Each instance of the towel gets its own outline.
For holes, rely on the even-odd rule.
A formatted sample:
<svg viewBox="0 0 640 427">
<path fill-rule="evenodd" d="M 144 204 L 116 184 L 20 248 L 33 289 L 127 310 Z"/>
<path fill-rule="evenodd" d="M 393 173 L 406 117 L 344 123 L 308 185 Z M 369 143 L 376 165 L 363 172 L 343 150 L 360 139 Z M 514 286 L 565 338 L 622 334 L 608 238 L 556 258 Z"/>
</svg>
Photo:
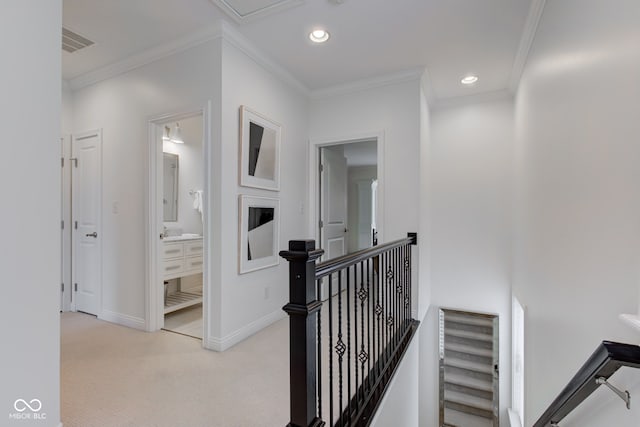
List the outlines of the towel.
<svg viewBox="0 0 640 427">
<path fill-rule="evenodd" d="M 203 206 L 203 191 L 201 190 L 195 190 L 193 194 L 194 198 L 193 207 L 196 210 L 200 213 L 202 222 L 204 223 Z"/>
</svg>

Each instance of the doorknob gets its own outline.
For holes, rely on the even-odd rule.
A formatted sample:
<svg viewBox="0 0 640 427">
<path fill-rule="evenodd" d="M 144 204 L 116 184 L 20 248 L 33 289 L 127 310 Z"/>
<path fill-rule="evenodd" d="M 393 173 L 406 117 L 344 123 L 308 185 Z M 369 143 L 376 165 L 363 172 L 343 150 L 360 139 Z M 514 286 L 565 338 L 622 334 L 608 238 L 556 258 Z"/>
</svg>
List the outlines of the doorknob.
<svg viewBox="0 0 640 427">
<path fill-rule="evenodd" d="M 98 234 L 97 236 L 97 232 L 92 232 L 94 233 L 90 233 L 86 234 L 86 237 L 92 237 L 97 238 Z"/>
</svg>

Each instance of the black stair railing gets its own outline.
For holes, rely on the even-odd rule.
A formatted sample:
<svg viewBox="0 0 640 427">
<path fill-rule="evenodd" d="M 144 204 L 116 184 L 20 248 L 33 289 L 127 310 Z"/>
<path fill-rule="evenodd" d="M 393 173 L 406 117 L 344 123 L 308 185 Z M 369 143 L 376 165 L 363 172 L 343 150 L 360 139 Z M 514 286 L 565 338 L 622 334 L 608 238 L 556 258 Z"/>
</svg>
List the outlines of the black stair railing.
<svg viewBox="0 0 640 427">
<path fill-rule="evenodd" d="M 603 341 L 537 421 L 532 427 L 556 427 L 574 409 L 579 405 L 601 385 L 606 385 L 622 398 L 629 409 L 630 401 L 630 396 L 628 392 L 619 390 L 607 381 L 622 366 L 640 368 L 640 347 L 635 345 Z"/>
<path fill-rule="evenodd" d="M 281 256 L 289 261 L 290 283 L 290 302 L 282 308 L 290 315 L 290 427 L 319 427 L 327 425 L 338 427 L 368 426 L 393 375 L 415 333 L 419 323 L 412 318 L 411 275 L 411 246 L 416 244 L 416 233 L 409 233 L 409 237 L 316 264 L 324 251 L 316 248 L 313 240 L 289 241 L 289 250 L 280 252 Z"/>
</svg>

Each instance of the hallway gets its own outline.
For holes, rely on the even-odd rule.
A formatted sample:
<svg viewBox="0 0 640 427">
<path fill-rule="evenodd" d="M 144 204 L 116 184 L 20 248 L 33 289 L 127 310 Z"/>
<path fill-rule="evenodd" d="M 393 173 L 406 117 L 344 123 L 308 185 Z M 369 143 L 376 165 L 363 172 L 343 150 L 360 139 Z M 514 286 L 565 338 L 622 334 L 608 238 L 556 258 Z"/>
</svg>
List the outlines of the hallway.
<svg viewBox="0 0 640 427">
<path fill-rule="evenodd" d="M 270 427 L 286 425 L 288 421 L 288 319 L 281 320 L 223 353 L 218 353 L 202 349 L 200 340 L 164 331 L 148 333 L 112 324 L 81 313 L 68 313 L 61 314 L 61 373 L 62 421 L 65 427 L 188 427 Z"/>
</svg>

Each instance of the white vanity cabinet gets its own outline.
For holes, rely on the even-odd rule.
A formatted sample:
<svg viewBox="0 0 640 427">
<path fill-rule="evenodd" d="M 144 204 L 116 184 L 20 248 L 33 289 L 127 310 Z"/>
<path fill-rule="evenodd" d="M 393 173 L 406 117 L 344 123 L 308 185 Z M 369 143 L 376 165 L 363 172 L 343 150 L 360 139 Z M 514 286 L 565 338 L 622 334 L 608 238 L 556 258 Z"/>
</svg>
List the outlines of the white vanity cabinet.
<svg viewBox="0 0 640 427">
<path fill-rule="evenodd" d="M 181 241 L 165 241 L 163 249 L 164 251 L 164 279 L 167 280 L 194 274 L 202 273 L 203 259 L 203 240 L 200 238 Z"/>
<path fill-rule="evenodd" d="M 192 238 L 182 238 L 178 237 L 166 239 L 163 245 L 163 276 L 164 280 L 169 280 L 202 273 L 203 269 L 203 241 L 202 237 Z M 202 291 L 197 292 L 190 290 L 187 292 L 179 288 L 177 292 L 166 295 L 164 312 L 167 313 L 191 306 L 202 302 Z"/>
</svg>

